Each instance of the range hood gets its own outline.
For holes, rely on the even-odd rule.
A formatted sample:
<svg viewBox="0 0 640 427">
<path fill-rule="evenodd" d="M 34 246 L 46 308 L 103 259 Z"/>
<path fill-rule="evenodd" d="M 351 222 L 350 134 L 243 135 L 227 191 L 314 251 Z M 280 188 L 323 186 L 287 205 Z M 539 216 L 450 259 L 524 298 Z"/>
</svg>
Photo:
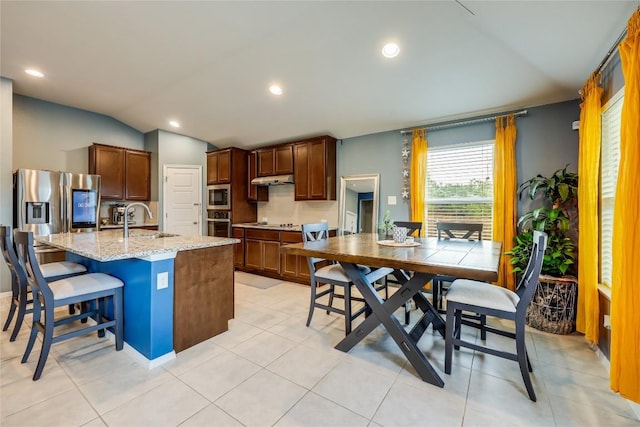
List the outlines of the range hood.
<svg viewBox="0 0 640 427">
<path fill-rule="evenodd" d="M 251 180 L 251 185 L 267 186 L 289 184 L 294 184 L 294 178 L 292 174 L 286 175 L 281 175 L 262 177 L 258 177 Z"/>
</svg>

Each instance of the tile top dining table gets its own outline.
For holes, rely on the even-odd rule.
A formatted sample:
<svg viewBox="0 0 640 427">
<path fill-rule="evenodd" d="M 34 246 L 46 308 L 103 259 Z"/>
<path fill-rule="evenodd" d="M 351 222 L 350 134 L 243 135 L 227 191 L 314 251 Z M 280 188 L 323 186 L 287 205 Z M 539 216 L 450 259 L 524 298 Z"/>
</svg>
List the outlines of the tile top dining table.
<svg viewBox="0 0 640 427">
<path fill-rule="evenodd" d="M 381 239 L 377 234 L 362 233 L 334 237 L 327 239 L 283 246 L 280 251 L 290 254 L 317 257 L 339 262 L 343 267 L 371 309 L 371 314 L 337 345 L 336 349 L 347 352 L 377 327 L 382 324 L 424 381 L 442 387 L 445 383 L 416 345 L 429 324 L 444 337 L 444 319 L 420 291 L 436 274 L 491 282 L 497 280 L 501 253 L 501 243 L 486 240 L 476 241 L 453 239 L 422 238 L 415 240 L 414 246 L 390 246 L 377 243 Z M 386 300 L 382 300 L 356 264 L 367 265 L 371 267 L 391 267 L 402 286 Z M 413 299 L 424 315 L 408 333 L 393 313 L 409 299 Z"/>
</svg>

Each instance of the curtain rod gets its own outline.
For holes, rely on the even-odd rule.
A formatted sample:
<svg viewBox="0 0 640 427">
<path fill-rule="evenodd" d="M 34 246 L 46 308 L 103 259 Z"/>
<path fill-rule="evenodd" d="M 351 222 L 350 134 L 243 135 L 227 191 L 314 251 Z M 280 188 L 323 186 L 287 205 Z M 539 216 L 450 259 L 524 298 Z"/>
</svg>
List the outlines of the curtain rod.
<svg viewBox="0 0 640 427">
<path fill-rule="evenodd" d="M 614 53 L 619 45 L 627 34 L 627 28 L 625 28 L 618 37 L 609 50 L 594 72 L 595 75 L 598 75 L 606 66 L 612 58 Z"/>
<path fill-rule="evenodd" d="M 403 134 L 411 133 L 414 129 L 423 129 L 426 131 L 433 130 L 437 130 L 452 127 L 456 127 L 461 126 L 494 120 L 499 117 L 507 117 L 508 113 L 504 115 L 499 115 L 488 117 L 455 122 L 450 123 L 438 124 L 432 126 L 428 126 L 423 128 L 416 128 L 408 130 L 401 130 L 400 133 Z M 512 113 L 516 117 L 528 114 L 528 110 L 523 110 L 518 112 Z"/>
</svg>

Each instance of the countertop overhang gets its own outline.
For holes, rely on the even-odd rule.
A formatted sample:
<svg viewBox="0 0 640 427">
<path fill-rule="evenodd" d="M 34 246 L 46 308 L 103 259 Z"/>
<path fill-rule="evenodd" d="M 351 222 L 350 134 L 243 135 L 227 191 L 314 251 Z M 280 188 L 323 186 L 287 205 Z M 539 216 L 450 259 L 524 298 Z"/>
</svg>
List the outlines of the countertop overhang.
<svg viewBox="0 0 640 427">
<path fill-rule="evenodd" d="M 173 252 L 241 243 L 239 239 L 191 235 L 170 235 L 142 229 L 131 229 L 129 238 L 124 238 L 121 230 L 106 230 L 98 232 L 78 233 L 63 233 L 48 235 L 34 236 L 37 242 L 45 244 L 65 250 L 72 253 L 102 262 L 134 258 L 148 259 L 152 257 Z"/>
</svg>

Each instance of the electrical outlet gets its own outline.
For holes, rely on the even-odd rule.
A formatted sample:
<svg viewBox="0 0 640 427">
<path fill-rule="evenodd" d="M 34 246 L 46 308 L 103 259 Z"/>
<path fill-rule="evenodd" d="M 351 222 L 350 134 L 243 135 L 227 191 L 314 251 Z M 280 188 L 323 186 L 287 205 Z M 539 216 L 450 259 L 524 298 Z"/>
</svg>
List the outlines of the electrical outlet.
<svg viewBox="0 0 640 427">
<path fill-rule="evenodd" d="M 157 278 L 157 288 L 158 290 L 168 288 L 169 285 L 168 280 L 168 272 L 161 272 L 163 273 L 158 273 Z"/>
</svg>

